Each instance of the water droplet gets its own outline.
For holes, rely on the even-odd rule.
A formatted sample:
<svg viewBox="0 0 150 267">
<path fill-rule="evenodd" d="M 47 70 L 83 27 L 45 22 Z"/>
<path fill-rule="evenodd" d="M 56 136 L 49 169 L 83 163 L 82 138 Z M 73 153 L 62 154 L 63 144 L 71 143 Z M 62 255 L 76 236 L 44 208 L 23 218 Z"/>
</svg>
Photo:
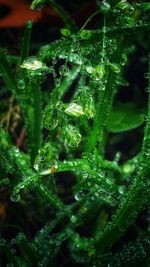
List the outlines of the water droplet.
<svg viewBox="0 0 150 267">
<path fill-rule="evenodd" d="M 20 183 L 19 186 L 20 189 L 22 189 L 26 186 L 25 185 L 24 183 Z"/>
<path fill-rule="evenodd" d="M 136 22 L 136 26 L 138 27 L 142 25 L 142 20 L 140 20 Z"/>
<path fill-rule="evenodd" d="M 126 174 L 130 174 L 133 170 L 133 168 L 131 164 L 129 163 L 125 163 L 123 166 L 123 172 Z"/>
<path fill-rule="evenodd" d="M 0 240 L 0 247 L 5 245 L 6 244 L 6 240 L 2 238 Z"/>
<path fill-rule="evenodd" d="M 72 214 L 70 221 L 71 219 L 71 222 L 75 224 L 77 221 L 77 217 L 73 215 Z"/>
<path fill-rule="evenodd" d="M 71 161 L 69 161 L 68 164 L 68 166 L 73 167 L 74 165 L 75 164 Z"/>
<path fill-rule="evenodd" d="M 120 161 L 121 157 L 121 152 L 118 151 L 115 156 L 114 161 L 116 163 L 118 163 Z"/>
<path fill-rule="evenodd" d="M 18 86 L 20 90 L 21 88 L 21 90 L 25 88 L 25 84 L 24 80 L 19 80 Z"/>
<path fill-rule="evenodd" d="M 11 201 L 14 202 L 19 202 L 20 198 L 20 195 L 17 193 L 13 193 L 10 197 Z"/>
<path fill-rule="evenodd" d="M 66 28 L 62 28 L 60 31 L 62 35 L 62 36 L 69 37 L 71 36 L 71 34 L 70 30 Z"/>
<path fill-rule="evenodd" d="M 78 165 L 78 164 L 75 160 L 73 164 L 76 168 Z"/>
<path fill-rule="evenodd" d="M 110 66 L 113 72 L 118 73 L 120 72 L 120 65 L 116 63 L 110 63 Z"/>
<path fill-rule="evenodd" d="M 80 65 L 82 64 L 82 60 L 80 56 L 78 54 L 72 53 L 69 55 L 69 61 L 74 63 Z"/>
<path fill-rule="evenodd" d="M 93 69 L 93 70 L 91 75 L 93 79 L 97 80 L 101 80 L 103 77 L 105 73 L 105 69 L 103 65 L 99 65 L 97 66 Z"/>
<path fill-rule="evenodd" d="M 126 64 L 127 60 L 127 56 L 124 52 L 121 57 L 121 65 L 124 66 Z"/>
<path fill-rule="evenodd" d="M 89 30 L 82 30 L 80 33 L 80 35 L 81 39 L 86 40 L 90 39 L 91 37 L 91 31 Z"/>
<path fill-rule="evenodd" d="M 125 186 L 119 186 L 118 188 L 118 192 L 122 195 L 124 195 L 126 189 Z"/>
<path fill-rule="evenodd" d="M 56 78 L 54 82 L 55 82 L 55 87 L 59 87 L 61 83 L 61 82 L 60 78 Z"/>
<path fill-rule="evenodd" d="M 150 74 L 149 73 L 145 73 L 144 76 L 147 80 L 150 76 Z"/>
<path fill-rule="evenodd" d="M 80 201 L 81 199 L 81 194 L 77 193 L 77 195 L 76 193 L 74 197 L 76 201 Z"/>
<path fill-rule="evenodd" d="M 57 59 L 55 58 L 53 58 L 52 63 L 53 65 L 57 64 Z M 54 68 L 53 69 L 54 71 Z"/>
<path fill-rule="evenodd" d="M 86 68 L 85 68 L 87 73 L 91 74 L 93 71 L 93 67 L 91 66 L 86 66 Z"/>
<path fill-rule="evenodd" d="M 64 65 L 60 67 L 59 70 L 59 74 L 62 76 L 66 76 L 68 74 L 69 70 L 69 68 L 65 65 Z"/>
<path fill-rule="evenodd" d="M 43 69 L 41 68 L 46 67 L 46 65 L 40 61 L 35 57 L 30 57 L 24 60 L 22 65 L 20 67 L 25 69 L 34 71 L 36 70 Z"/>
<path fill-rule="evenodd" d="M 91 198 L 92 202 L 93 201 L 95 200 L 95 196 L 93 195 Z"/>
</svg>

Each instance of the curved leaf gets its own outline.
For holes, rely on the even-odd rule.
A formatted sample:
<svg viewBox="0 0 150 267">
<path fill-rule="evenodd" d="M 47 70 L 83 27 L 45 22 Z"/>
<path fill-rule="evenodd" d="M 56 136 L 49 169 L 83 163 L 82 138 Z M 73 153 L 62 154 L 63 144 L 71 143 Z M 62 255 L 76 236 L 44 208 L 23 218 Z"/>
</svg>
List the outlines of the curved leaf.
<svg viewBox="0 0 150 267">
<path fill-rule="evenodd" d="M 144 120 L 144 115 L 141 111 L 136 108 L 134 104 L 130 103 L 119 103 L 111 112 L 109 116 L 106 128 L 109 131 L 113 133 L 123 132 L 124 131 L 128 131 L 136 128 L 143 124 Z"/>
</svg>

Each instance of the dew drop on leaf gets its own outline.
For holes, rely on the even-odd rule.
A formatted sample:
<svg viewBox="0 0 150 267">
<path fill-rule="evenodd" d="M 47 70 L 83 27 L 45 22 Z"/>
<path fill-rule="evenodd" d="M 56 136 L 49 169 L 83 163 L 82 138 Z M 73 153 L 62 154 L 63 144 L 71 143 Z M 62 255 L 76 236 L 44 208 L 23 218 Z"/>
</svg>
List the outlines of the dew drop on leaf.
<svg viewBox="0 0 150 267">
<path fill-rule="evenodd" d="M 20 194 L 16 193 L 13 193 L 10 197 L 11 201 L 14 202 L 19 202 L 20 198 Z"/>
<path fill-rule="evenodd" d="M 82 197 L 81 198 L 81 194 L 77 193 L 76 193 L 74 197 L 76 201 L 80 201 Z"/>
<path fill-rule="evenodd" d="M 97 80 L 95 81 L 100 80 L 104 77 L 105 71 L 105 70 L 104 66 L 100 65 L 97 65 L 93 70 L 91 75 L 93 79 Z"/>
<path fill-rule="evenodd" d="M 118 73 L 120 72 L 120 65 L 115 63 L 111 63 L 113 64 L 110 64 L 110 66 L 113 72 Z"/>
<path fill-rule="evenodd" d="M 91 66 L 86 66 L 86 68 L 85 68 L 87 73 L 91 74 L 93 71 L 93 67 Z"/>
<path fill-rule="evenodd" d="M 7 241 L 3 238 L 1 238 L 0 241 L 0 247 L 1 247 L 5 246 L 6 242 Z"/>
<path fill-rule="evenodd" d="M 80 35 L 81 39 L 86 40 L 90 39 L 91 36 L 91 32 L 88 30 L 82 30 L 80 33 Z"/>
<path fill-rule="evenodd" d="M 72 223 L 76 223 L 77 221 L 77 220 L 76 216 L 72 215 L 70 220 L 71 220 Z"/>
<path fill-rule="evenodd" d="M 82 60 L 80 56 L 78 54 L 72 53 L 69 55 L 69 61 L 74 63 L 78 65 L 81 65 L 82 64 Z"/>
<path fill-rule="evenodd" d="M 59 69 L 59 74 L 62 76 L 66 76 L 68 74 L 69 70 L 69 69 L 66 65 L 62 65 Z"/>
<path fill-rule="evenodd" d="M 19 90 L 20 89 L 24 89 L 25 88 L 25 84 L 24 80 L 20 79 L 18 85 Z"/>
<path fill-rule="evenodd" d="M 62 28 L 60 31 L 62 35 L 62 36 L 66 37 L 70 37 L 71 33 L 69 29 L 65 28 Z"/>
<path fill-rule="evenodd" d="M 24 60 L 22 65 L 19 67 L 26 69 L 35 71 L 36 70 L 43 69 L 41 68 L 45 67 L 45 64 L 44 64 L 35 57 L 30 57 Z"/>
<path fill-rule="evenodd" d="M 118 188 L 118 192 L 122 195 L 124 195 L 125 191 L 125 186 L 119 186 Z"/>
</svg>

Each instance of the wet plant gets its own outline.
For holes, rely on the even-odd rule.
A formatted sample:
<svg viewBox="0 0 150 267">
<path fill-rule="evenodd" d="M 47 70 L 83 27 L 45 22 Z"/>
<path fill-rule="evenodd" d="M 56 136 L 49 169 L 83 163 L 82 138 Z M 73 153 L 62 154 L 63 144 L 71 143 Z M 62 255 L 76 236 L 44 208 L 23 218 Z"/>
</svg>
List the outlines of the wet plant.
<svg viewBox="0 0 150 267">
<path fill-rule="evenodd" d="M 37 9 L 42 8 L 46 3 L 56 10 L 64 22 L 64 28 L 60 28 L 60 38 L 49 44 L 41 46 L 37 54 L 30 56 L 32 24 L 29 20 L 25 29 L 20 56 L 15 57 L 7 53 L 6 49 L 0 48 L 0 73 L 3 81 L 1 85 L 3 89 L 1 95 L 4 99 L 6 92 L 11 98 L 11 105 L 6 114 L 1 111 L 2 115 L 0 131 L 0 153 L 1 157 L 0 186 L 2 193 L 6 192 L 5 200 L 0 202 L 1 227 L 0 246 L 0 266 L 44 266 L 83 266 L 96 267 L 137 266 L 149 266 L 150 254 L 150 238 L 149 215 L 150 183 L 149 177 L 150 171 L 150 74 L 149 39 L 143 44 L 145 36 L 149 34 L 150 22 L 149 23 L 150 7 L 149 1 L 128 1 L 124 0 L 96 1 L 96 10 L 87 20 L 82 27 L 78 28 L 66 10 L 56 2 L 52 0 L 34 0 L 30 8 Z M 148 82 L 146 92 L 141 92 L 137 84 L 132 88 L 125 74 L 128 69 L 131 57 L 137 53 L 139 42 L 146 56 L 139 56 L 140 60 L 145 60 L 147 70 L 142 74 Z M 13 140 L 9 126 L 12 122 L 12 113 L 17 119 L 18 128 L 23 126 L 24 139 L 18 142 Z M 123 101 L 119 96 L 120 91 L 124 92 L 130 87 L 130 101 Z M 98 18 L 95 28 L 89 26 L 94 17 Z M 5 216 L 5 202 L 10 207 L 9 216 Z"/>
</svg>

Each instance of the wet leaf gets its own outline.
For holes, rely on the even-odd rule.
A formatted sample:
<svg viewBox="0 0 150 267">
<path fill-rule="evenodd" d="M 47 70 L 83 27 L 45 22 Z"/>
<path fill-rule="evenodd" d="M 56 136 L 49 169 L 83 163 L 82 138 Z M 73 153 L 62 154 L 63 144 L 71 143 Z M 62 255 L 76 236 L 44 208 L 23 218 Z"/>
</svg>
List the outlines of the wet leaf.
<svg viewBox="0 0 150 267">
<path fill-rule="evenodd" d="M 115 133 L 131 130 L 136 128 L 140 126 L 144 121 L 144 115 L 140 110 L 136 109 L 135 105 L 131 103 L 127 103 L 123 104 L 119 103 L 111 112 L 109 116 L 108 122 L 106 127 L 108 131 Z"/>
</svg>

